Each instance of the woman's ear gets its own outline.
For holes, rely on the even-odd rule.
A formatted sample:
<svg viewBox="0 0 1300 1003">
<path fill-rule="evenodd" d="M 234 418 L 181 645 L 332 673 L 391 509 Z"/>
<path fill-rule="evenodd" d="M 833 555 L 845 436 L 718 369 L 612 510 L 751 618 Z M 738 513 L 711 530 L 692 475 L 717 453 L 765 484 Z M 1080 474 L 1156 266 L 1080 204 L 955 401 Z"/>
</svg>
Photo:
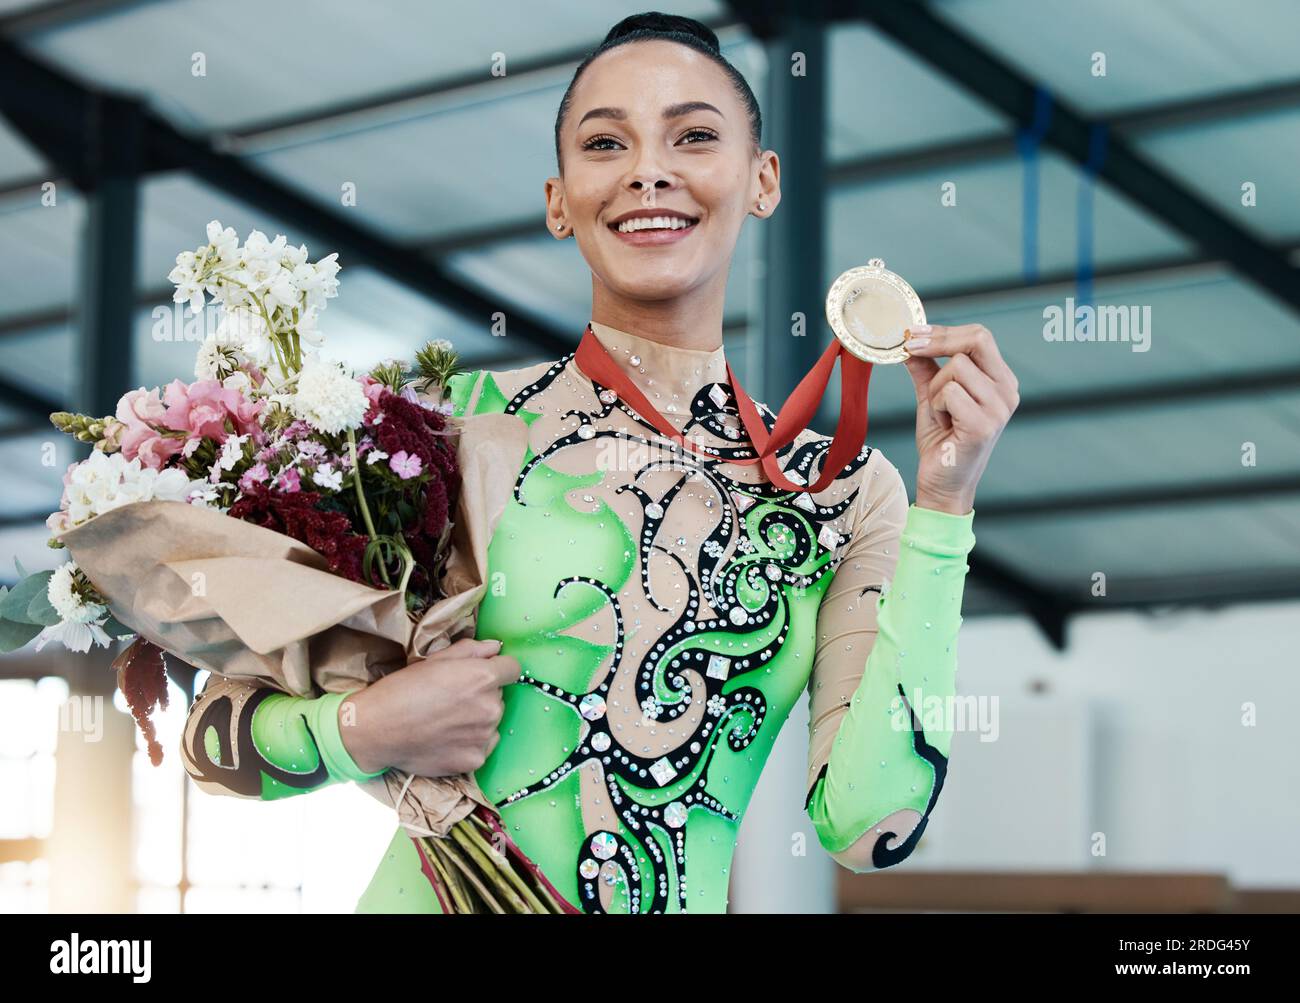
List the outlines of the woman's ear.
<svg viewBox="0 0 1300 1003">
<path fill-rule="evenodd" d="M 563 183 L 559 177 L 552 177 L 547 179 L 544 185 L 544 193 L 547 207 L 546 216 L 550 233 L 558 239 L 564 239 L 573 234 L 564 210 Z"/>
<path fill-rule="evenodd" d="M 780 172 L 779 159 L 774 151 L 766 150 L 761 153 L 757 182 L 758 191 L 753 201 L 757 214 L 763 219 L 771 215 L 781 200 L 779 177 Z M 762 208 L 757 208 L 761 202 Z"/>
</svg>

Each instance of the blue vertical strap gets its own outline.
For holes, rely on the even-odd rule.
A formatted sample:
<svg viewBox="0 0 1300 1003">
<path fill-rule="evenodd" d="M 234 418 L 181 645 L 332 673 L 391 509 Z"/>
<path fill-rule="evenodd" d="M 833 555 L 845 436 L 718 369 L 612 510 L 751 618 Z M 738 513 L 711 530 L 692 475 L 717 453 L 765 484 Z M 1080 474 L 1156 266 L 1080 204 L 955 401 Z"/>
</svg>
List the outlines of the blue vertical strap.
<svg viewBox="0 0 1300 1003">
<path fill-rule="evenodd" d="M 1017 129 L 1016 145 L 1023 164 L 1022 249 L 1024 279 L 1027 284 L 1032 284 L 1037 279 L 1038 239 L 1038 210 L 1039 196 L 1038 173 L 1038 149 L 1050 125 L 1053 103 L 1050 91 L 1039 85 L 1035 90 L 1035 96 L 1033 120 L 1029 127 Z"/>
<path fill-rule="evenodd" d="M 1096 177 L 1103 167 L 1107 150 L 1108 126 L 1104 122 L 1093 124 L 1090 129 L 1088 157 L 1083 165 L 1079 191 L 1077 228 L 1078 250 L 1076 304 L 1081 305 L 1093 305 L 1094 209 L 1094 193 Z"/>
</svg>

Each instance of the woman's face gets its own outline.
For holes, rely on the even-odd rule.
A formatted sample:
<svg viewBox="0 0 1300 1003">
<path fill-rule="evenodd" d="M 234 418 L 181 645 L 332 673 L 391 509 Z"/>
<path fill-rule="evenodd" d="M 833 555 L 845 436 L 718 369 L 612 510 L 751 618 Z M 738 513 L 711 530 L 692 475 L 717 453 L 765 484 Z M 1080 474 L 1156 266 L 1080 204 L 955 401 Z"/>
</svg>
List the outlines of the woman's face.
<svg viewBox="0 0 1300 1003">
<path fill-rule="evenodd" d="M 593 60 L 575 86 L 561 133 L 564 175 L 546 182 L 549 227 L 554 236 L 557 221 L 571 229 L 595 278 L 616 295 L 641 301 L 678 298 L 711 282 L 722 288 L 744 217 L 762 200 L 768 216 L 779 200 L 778 163 L 771 150 L 755 156 L 746 111 L 725 72 L 708 58 L 683 45 L 655 40 L 623 45 Z M 620 235 L 614 222 L 629 212 L 677 213 L 696 221 L 683 229 L 656 229 Z"/>
</svg>

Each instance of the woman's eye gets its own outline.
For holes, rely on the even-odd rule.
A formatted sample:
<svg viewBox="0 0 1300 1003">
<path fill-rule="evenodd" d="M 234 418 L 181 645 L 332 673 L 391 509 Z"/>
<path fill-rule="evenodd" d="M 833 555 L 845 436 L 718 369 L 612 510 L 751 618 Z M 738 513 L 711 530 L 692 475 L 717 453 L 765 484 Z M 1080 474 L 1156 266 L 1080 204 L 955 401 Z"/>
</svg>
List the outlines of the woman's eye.
<svg viewBox="0 0 1300 1003">
<path fill-rule="evenodd" d="M 608 136 L 596 136 L 584 143 L 582 148 L 585 150 L 606 149 L 605 147 L 598 147 L 597 144 L 602 143 L 616 143 L 618 141 Z"/>
<path fill-rule="evenodd" d="M 684 139 L 695 135 L 700 135 L 707 139 L 718 139 L 717 135 L 709 130 L 703 129 L 692 129 L 683 137 Z"/>
</svg>

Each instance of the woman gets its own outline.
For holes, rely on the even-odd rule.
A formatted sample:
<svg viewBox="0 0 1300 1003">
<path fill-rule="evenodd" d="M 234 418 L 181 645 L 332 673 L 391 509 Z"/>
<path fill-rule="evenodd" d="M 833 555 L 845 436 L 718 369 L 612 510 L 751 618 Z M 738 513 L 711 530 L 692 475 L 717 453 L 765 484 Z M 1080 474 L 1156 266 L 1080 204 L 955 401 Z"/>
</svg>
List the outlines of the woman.
<svg viewBox="0 0 1300 1003">
<path fill-rule="evenodd" d="M 530 448 L 489 549 L 489 594 L 481 605 L 477 635 L 352 694 L 303 699 L 216 679 L 192 707 L 183 750 L 188 772 L 206 789 L 270 799 L 399 768 L 424 776 L 470 771 L 499 807 L 508 832 L 568 900 L 590 912 L 725 911 L 729 868 L 739 822 L 780 727 L 806 687 L 812 700 L 806 808 L 823 845 L 843 866 L 860 871 L 894 865 L 917 845 L 943 784 L 951 732 L 932 726 L 931 702 L 953 695 L 956 640 L 977 483 L 1018 398 L 1016 381 L 986 329 L 971 325 L 910 334 L 908 366 L 918 397 L 916 502 L 910 506 L 899 470 L 867 446 L 821 491 L 779 491 L 755 464 L 728 378 L 721 334 L 726 277 L 743 218 L 770 216 L 780 201 L 778 158 L 759 147 L 759 109 L 744 79 L 720 56 L 715 35 L 695 20 L 652 13 L 625 19 L 576 71 L 555 123 L 559 175 L 546 182 L 547 216 L 555 238 L 576 237 L 593 279 L 591 337 L 694 449 L 679 451 L 613 389 L 581 370 L 574 356 L 515 370 L 463 373 L 450 386 L 457 413 L 515 412 L 529 424 Z M 357 911 L 439 912 L 411 839 L 399 828 Z M 830 440 L 806 429 L 776 456 L 786 477 L 806 486 L 816 480 Z M 346 700 L 355 712 L 341 730 L 338 711 Z M 770 430 L 776 416 L 760 403 L 760 416 Z"/>
</svg>

